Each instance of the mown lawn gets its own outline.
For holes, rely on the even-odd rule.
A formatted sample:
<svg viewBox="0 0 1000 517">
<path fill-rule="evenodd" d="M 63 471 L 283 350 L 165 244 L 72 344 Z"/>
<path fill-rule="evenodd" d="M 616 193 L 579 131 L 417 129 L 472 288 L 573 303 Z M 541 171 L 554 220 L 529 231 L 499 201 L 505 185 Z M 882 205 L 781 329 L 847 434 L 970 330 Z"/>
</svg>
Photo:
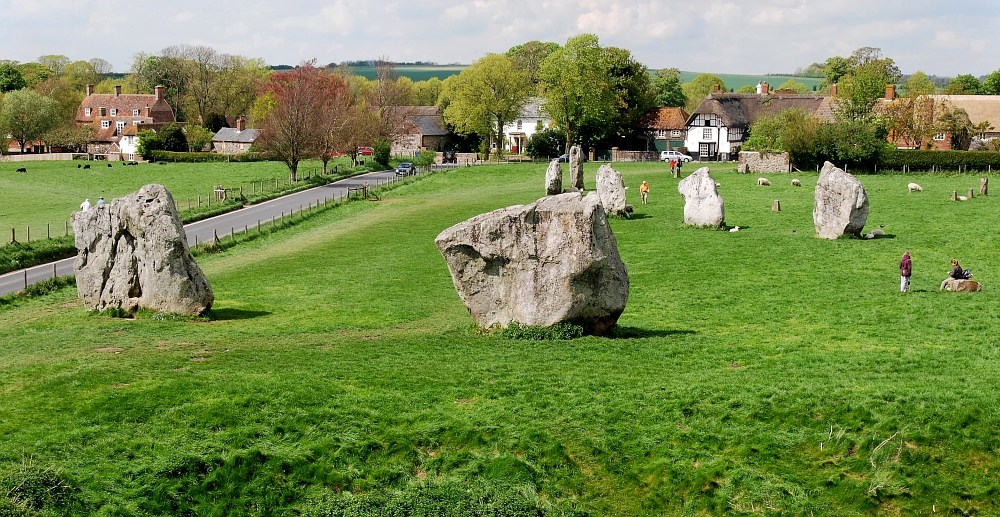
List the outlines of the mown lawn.
<svg viewBox="0 0 1000 517">
<path fill-rule="evenodd" d="M 569 341 L 519 341 L 476 332 L 432 240 L 444 228 L 487 210 L 535 200 L 543 191 L 544 165 L 464 168 L 419 179 L 386 194 L 380 203 L 353 203 L 220 254 L 198 257 L 217 295 L 210 319 L 189 321 L 148 314 L 129 321 L 87 313 L 70 288 L 0 310 L 0 497 L 0 514 L 24 507 L 39 514 L 158 515 L 693 515 L 746 514 L 827 515 L 990 515 L 1000 512 L 998 481 L 1000 346 L 997 335 L 995 199 L 988 197 L 953 204 L 949 193 L 978 186 L 978 176 L 919 176 L 924 193 L 906 193 L 911 176 L 860 176 L 872 200 L 868 227 L 885 226 L 886 239 L 825 241 L 814 237 L 811 213 L 816 174 L 800 174 L 804 187 L 792 188 L 786 175 L 768 175 L 774 187 L 756 187 L 756 175 L 737 175 L 731 165 L 716 166 L 728 224 L 742 227 L 740 233 L 684 228 L 676 182 L 661 164 L 620 164 L 634 198 L 643 179 L 652 185 L 649 205 L 636 205 L 636 218 L 611 221 L 631 279 L 631 295 L 616 338 L 586 337 Z M 985 285 L 982 293 L 941 293 L 936 290 L 954 256 Z M 898 293 L 898 260 L 905 249 L 914 257 L 913 293 Z M 587 164 L 587 186 L 592 188 L 595 165 Z"/>
</svg>

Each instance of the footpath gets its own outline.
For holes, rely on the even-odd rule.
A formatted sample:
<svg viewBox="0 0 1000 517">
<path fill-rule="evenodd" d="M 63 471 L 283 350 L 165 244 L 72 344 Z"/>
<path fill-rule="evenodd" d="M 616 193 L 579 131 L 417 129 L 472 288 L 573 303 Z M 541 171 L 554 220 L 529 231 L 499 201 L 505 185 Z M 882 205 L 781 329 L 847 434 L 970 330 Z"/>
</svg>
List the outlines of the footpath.
<svg viewBox="0 0 1000 517">
<path fill-rule="evenodd" d="M 368 173 L 343 179 L 329 184 L 294 193 L 217 216 L 185 225 L 185 232 L 189 246 L 193 247 L 197 243 L 211 242 L 217 234 L 220 238 L 237 230 L 241 231 L 245 228 L 254 228 L 260 223 L 301 211 L 310 206 L 314 207 L 321 203 L 344 198 L 366 183 L 371 187 L 376 187 L 396 180 L 395 171 L 388 170 Z M 0 275 L 0 297 L 18 292 L 33 284 L 56 277 L 73 275 L 73 262 L 76 258 L 68 258 Z"/>
</svg>

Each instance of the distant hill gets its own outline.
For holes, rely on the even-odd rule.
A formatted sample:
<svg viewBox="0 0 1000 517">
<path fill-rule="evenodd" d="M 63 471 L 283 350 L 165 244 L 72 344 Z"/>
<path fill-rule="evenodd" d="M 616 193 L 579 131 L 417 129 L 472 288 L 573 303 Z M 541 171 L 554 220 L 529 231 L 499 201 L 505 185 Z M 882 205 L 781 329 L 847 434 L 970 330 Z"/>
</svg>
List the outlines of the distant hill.
<svg viewBox="0 0 1000 517">
<path fill-rule="evenodd" d="M 790 79 L 800 83 L 804 84 L 812 90 L 822 82 L 823 78 L 815 78 L 785 75 L 747 75 L 714 73 L 725 82 L 727 88 L 731 90 L 738 90 L 745 85 L 755 86 L 759 82 L 767 82 L 771 90 L 775 89 L 783 83 Z M 690 82 L 696 77 L 705 72 L 687 72 L 683 71 L 680 73 L 682 82 L 686 83 Z"/>
<path fill-rule="evenodd" d="M 395 70 L 396 74 L 402 77 L 408 77 L 414 82 L 427 80 L 433 77 L 443 80 L 450 76 L 458 74 L 468 66 L 466 65 L 396 65 Z M 355 75 L 362 76 L 370 80 L 375 79 L 376 69 L 374 66 L 357 66 L 352 68 Z"/>
</svg>

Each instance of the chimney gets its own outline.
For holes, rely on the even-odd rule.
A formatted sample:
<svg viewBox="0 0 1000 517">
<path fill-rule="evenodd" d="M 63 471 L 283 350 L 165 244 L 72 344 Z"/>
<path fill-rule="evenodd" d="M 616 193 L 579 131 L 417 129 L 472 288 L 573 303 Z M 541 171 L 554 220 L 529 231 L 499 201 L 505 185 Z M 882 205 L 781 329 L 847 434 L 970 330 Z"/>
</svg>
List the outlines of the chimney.
<svg viewBox="0 0 1000 517">
<path fill-rule="evenodd" d="M 831 94 L 832 92 L 832 97 L 837 97 L 838 93 L 838 87 L 837 83 L 833 83 L 832 85 L 832 89 Z"/>
<path fill-rule="evenodd" d="M 246 128 L 246 121 L 245 117 L 241 115 L 237 118 L 236 123 L 236 130 L 240 132 L 244 131 Z"/>
<path fill-rule="evenodd" d="M 895 84 L 887 84 L 885 88 L 885 100 L 894 100 L 895 96 Z"/>
<path fill-rule="evenodd" d="M 121 85 L 115 85 L 114 89 L 115 93 L 115 97 L 117 97 L 121 95 Z"/>
<path fill-rule="evenodd" d="M 149 105 L 145 106 L 145 112 L 144 112 L 146 117 L 150 117 L 151 115 L 151 109 Z"/>
<path fill-rule="evenodd" d="M 766 81 L 762 83 L 761 87 L 761 91 L 762 95 L 768 95 L 769 93 L 769 85 Z"/>
<path fill-rule="evenodd" d="M 86 96 L 91 96 L 94 92 L 94 85 L 92 84 L 87 84 L 85 88 L 86 94 Z"/>
<path fill-rule="evenodd" d="M 157 85 L 154 89 L 155 93 L 155 97 L 157 101 L 162 100 L 164 97 L 163 92 L 164 94 L 164 87 L 159 85 Z"/>
</svg>

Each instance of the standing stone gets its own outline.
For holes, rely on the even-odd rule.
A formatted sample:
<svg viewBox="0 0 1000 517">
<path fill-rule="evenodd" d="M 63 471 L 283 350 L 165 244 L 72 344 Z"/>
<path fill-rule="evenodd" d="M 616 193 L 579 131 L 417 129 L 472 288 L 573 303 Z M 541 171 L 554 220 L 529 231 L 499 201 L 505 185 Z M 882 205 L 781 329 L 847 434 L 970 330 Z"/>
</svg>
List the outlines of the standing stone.
<svg viewBox="0 0 1000 517">
<path fill-rule="evenodd" d="M 556 195 L 562 193 L 562 168 L 558 159 L 554 159 L 549 165 L 546 171 L 545 183 L 546 187 L 546 195 Z"/>
<path fill-rule="evenodd" d="M 710 175 L 708 167 L 701 167 L 692 174 L 679 182 L 678 190 L 685 200 L 684 213 L 684 225 L 719 227 L 724 226 L 724 203 L 717 191 L 717 183 Z"/>
<path fill-rule="evenodd" d="M 815 228 L 818 236 L 827 239 L 835 239 L 843 235 L 860 235 L 865 224 L 869 209 L 869 202 L 867 194 L 860 181 L 850 174 L 826 162 L 821 171 L 815 190 L 815 201 L 813 215 Z"/>
<path fill-rule="evenodd" d="M 582 153 L 582 149 L 578 146 L 572 146 L 569 155 L 569 160 L 572 186 L 580 190 L 584 190 Z"/>
<path fill-rule="evenodd" d="M 583 197 L 579 192 L 543 197 L 532 204 L 513 206 L 477 216 L 444 230 L 435 241 L 447 262 L 456 290 L 475 321 L 480 327 L 506 326 L 513 322 L 529 325 L 550 326 L 564 322 L 579 324 L 595 334 L 602 335 L 616 323 L 626 305 L 629 289 L 628 275 L 618 253 L 616 241 L 596 192 Z"/>
<path fill-rule="evenodd" d="M 73 214 L 72 221 L 78 253 L 74 265 L 79 299 L 91 310 L 120 309 L 133 313 L 140 307 L 159 312 L 199 316 L 211 307 L 214 297 L 208 281 L 190 254 L 184 230 L 171 195 L 162 185 L 150 184 L 123 198 Z"/>
<path fill-rule="evenodd" d="M 610 164 L 605 164 L 598 168 L 596 182 L 598 195 L 605 212 L 609 215 L 622 216 L 626 216 L 626 188 L 621 173 L 612 168 Z"/>
</svg>

